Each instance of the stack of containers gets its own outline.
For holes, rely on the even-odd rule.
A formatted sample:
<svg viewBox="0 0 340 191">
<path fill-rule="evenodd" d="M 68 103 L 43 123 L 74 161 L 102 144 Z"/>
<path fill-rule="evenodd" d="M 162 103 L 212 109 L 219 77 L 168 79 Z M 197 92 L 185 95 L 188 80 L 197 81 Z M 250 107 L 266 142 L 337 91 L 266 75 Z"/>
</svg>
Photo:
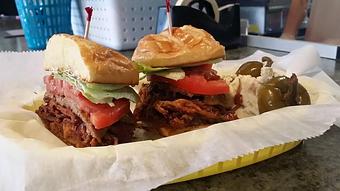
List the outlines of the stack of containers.
<svg viewBox="0 0 340 191">
<path fill-rule="evenodd" d="M 72 34 L 71 21 L 71 5 L 69 0 L 15 0 L 16 4 L 23 29 L 28 48 L 34 50 L 38 50 L 45 49 L 47 40 L 55 33 L 65 33 Z"/>
<path fill-rule="evenodd" d="M 159 9 L 165 6 L 165 0 L 72 0 L 71 16 L 73 32 L 78 35 L 83 35 L 85 23 L 85 14 L 84 9 L 87 5 L 93 7 L 93 14 L 90 27 L 89 38 L 90 39 L 111 48 L 118 50 L 126 50 L 135 48 L 140 38 L 151 33 L 156 33 L 158 19 Z M 171 4 L 175 5 L 175 0 L 172 0 Z"/>
</svg>

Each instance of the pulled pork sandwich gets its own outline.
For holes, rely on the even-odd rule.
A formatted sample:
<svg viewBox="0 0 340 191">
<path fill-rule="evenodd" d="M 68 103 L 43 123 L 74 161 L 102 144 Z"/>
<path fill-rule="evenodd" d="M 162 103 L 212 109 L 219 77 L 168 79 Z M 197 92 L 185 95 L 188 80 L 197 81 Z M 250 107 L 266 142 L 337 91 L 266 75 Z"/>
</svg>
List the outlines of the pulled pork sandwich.
<svg viewBox="0 0 340 191">
<path fill-rule="evenodd" d="M 209 125 L 210 124 L 232 120 L 237 118 L 233 111 L 234 102 L 234 98 L 229 95 L 229 88 L 225 80 L 222 80 L 212 68 L 212 64 L 221 60 L 225 55 L 225 49 L 206 31 L 189 26 L 184 26 L 179 28 L 173 28 L 172 35 L 165 31 L 159 34 L 154 34 L 148 35 L 141 39 L 133 55 L 132 59 L 141 71 L 146 74 L 149 83 L 143 84 L 139 92 L 140 100 L 136 105 L 134 112 L 136 119 L 144 122 L 148 125 L 154 126 L 162 136 L 169 136 Z"/>
<path fill-rule="evenodd" d="M 128 85 L 134 85 L 138 84 L 138 72 L 130 60 L 119 53 L 78 36 L 59 34 L 51 37 L 45 50 L 44 63 L 45 69 L 51 72 L 51 75 L 45 76 L 44 81 L 46 88 L 46 92 L 44 98 L 44 103 L 36 112 L 41 118 L 47 129 L 67 144 L 79 147 L 111 145 L 130 141 L 133 135 L 133 131 L 136 123 L 130 110 L 130 101 L 136 102 L 138 97 L 134 90 Z"/>
</svg>

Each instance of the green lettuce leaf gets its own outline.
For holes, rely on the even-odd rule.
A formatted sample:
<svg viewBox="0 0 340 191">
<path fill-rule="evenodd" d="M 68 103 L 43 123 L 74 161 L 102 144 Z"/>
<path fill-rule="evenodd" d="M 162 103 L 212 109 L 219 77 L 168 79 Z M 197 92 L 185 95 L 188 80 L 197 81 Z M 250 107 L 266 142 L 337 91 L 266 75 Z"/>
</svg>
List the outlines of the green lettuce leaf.
<svg viewBox="0 0 340 191">
<path fill-rule="evenodd" d="M 169 69 L 171 68 L 165 67 L 160 67 L 154 68 L 143 64 L 138 62 L 134 62 L 134 63 L 137 67 L 137 69 L 141 72 L 146 74 L 155 72 Z"/>
<path fill-rule="evenodd" d="M 112 98 L 116 99 L 125 98 L 131 100 L 132 102 L 136 102 L 138 97 L 138 96 L 134 90 L 130 87 L 128 86 L 126 86 L 122 88 L 117 90 L 111 91 L 97 91 L 89 89 L 89 90 L 84 92 L 84 96 L 90 100 L 94 103 L 112 103 Z"/>
<path fill-rule="evenodd" d="M 105 90 L 103 91 L 107 90 L 110 91 L 120 89 L 126 86 L 127 85 L 119 84 L 107 84 L 91 83 L 85 83 L 85 88 L 99 90 Z"/>
<path fill-rule="evenodd" d="M 66 81 L 70 83 L 83 93 L 83 95 L 92 102 L 95 103 L 106 103 L 111 104 L 113 99 L 117 99 L 124 98 L 131 100 L 132 102 L 136 102 L 138 100 L 138 96 L 136 92 L 130 87 L 126 85 L 118 84 L 107 84 L 91 83 L 87 83 L 82 81 L 67 73 L 65 73 L 60 72 L 54 74 L 55 77 Z"/>
<path fill-rule="evenodd" d="M 179 68 L 174 68 L 176 69 L 163 70 L 158 72 L 154 72 L 151 74 L 163 77 L 174 80 L 177 80 L 175 81 L 185 78 L 185 73 L 183 69 Z"/>
<path fill-rule="evenodd" d="M 155 74 L 153 73 L 163 71 L 167 70 L 178 69 L 182 68 L 181 66 L 173 67 L 151 67 L 147 65 L 138 62 L 134 62 L 134 63 L 137 67 L 138 70 L 143 73 L 148 74 Z M 187 67 L 196 66 L 204 64 L 214 64 L 222 61 L 224 59 L 220 58 L 215 59 L 207 61 L 194 63 L 184 66 Z"/>
</svg>

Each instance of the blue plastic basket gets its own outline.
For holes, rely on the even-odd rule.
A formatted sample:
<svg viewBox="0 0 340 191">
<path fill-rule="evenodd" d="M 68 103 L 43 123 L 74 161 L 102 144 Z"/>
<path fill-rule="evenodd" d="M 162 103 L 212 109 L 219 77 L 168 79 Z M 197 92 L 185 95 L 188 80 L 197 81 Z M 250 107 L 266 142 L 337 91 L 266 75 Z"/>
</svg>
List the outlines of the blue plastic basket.
<svg viewBox="0 0 340 191">
<path fill-rule="evenodd" d="M 27 45 L 29 49 L 38 50 L 45 49 L 47 40 L 54 34 L 59 33 L 67 33 L 72 34 L 71 23 L 71 0 L 15 0 L 21 22 L 24 32 Z"/>
</svg>

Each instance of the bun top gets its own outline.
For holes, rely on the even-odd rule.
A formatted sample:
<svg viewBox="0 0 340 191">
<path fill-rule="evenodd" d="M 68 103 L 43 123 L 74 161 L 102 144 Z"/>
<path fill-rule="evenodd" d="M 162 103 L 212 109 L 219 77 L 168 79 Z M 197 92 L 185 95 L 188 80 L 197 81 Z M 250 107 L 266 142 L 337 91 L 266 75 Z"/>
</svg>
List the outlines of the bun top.
<svg viewBox="0 0 340 191">
<path fill-rule="evenodd" d="M 45 69 L 53 72 L 60 71 L 69 72 L 80 79 L 87 82 L 100 83 L 132 84 L 130 85 L 138 84 L 139 77 L 138 75 L 138 71 L 130 60 L 121 54 L 109 48 L 100 45 L 92 41 L 83 38 L 79 36 L 75 36 L 66 34 L 58 34 L 52 36 L 49 40 L 44 55 L 44 65 Z"/>
<path fill-rule="evenodd" d="M 173 27 L 172 36 L 168 34 L 168 30 L 164 31 L 159 34 L 151 34 L 144 37 L 139 41 L 138 45 L 133 54 L 132 60 L 151 67 L 166 67 L 191 65 L 195 63 L 202 62 L 219 58 L 223 58 L 225 55 L 225 48 L 207 32 L 204 30 L 193 27 L 189 25 L 178 28 Z"/>
</svg>

